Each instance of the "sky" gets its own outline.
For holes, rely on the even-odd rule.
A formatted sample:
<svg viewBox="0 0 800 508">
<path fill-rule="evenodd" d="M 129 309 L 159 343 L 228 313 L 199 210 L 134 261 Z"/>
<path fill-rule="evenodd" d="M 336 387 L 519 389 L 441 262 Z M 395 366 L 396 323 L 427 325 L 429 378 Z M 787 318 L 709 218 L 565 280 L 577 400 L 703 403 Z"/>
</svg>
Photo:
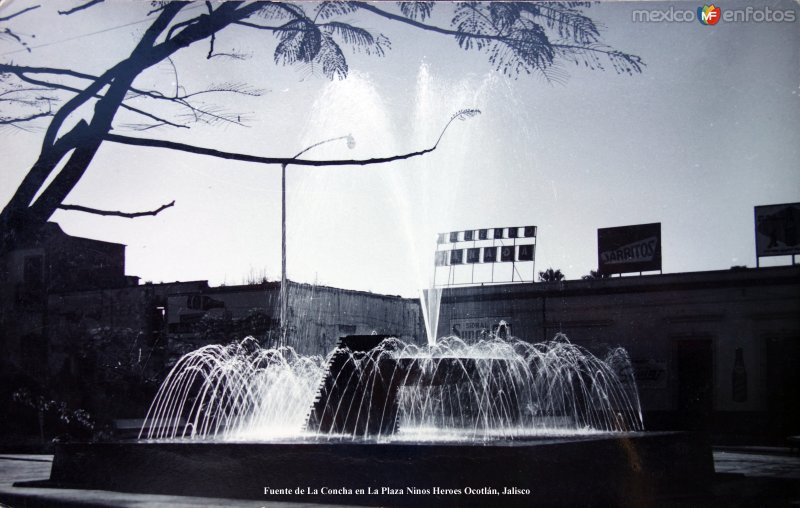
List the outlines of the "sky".
<svg viewBox="0 0 800 508">
<path fill-rule="evenodd" d="M 493 71 L 484 53 L 461 50 L 454 39 L 356 12 L 347 21 L 387 36 L 393 45 L 384 57 L 348 53 L 348 79 L 331 81 L 309 67 L 275 65 L 273 35 L 243 27 L 228 28 L 217 36 L 216 49 L 247 55 L 247 59 L 206 59 L 207 43 L 184 49 L 171 64 L 158 65 L 137 79 L 137 86 L 197 91 L 214 84 L 236 83 L 264 91 L 260 96 L 204 95 L 204 102 L 240 115 L 247 125 L 194 125 L 189 129 L 160 128 L 138 133 L 124 130 L 131 117 L 119 114 L 114 129 L 133 136 L 155 137 L 260 156 L 290 156 L 319 141 L 351 134 L 356 142 L 352 149 L 339 140 L 308 151 L 307 158 L 365 158 L 430 148 L 451 116 L 463 108 L 479 108 L 480 116 L 452 123 L 435 152 L 423 157 L 376 166 L 324 168 L 289 166 L 287 180 L 288 275 L 291 280 L 412 297 L 428 282 L 437 231 L 538 225 L 536 269 L 559 268 L 572 280 L 597 268 L 597 228 L 661 222 L 664 273 L 725 269 L 735 265 L 755 266 L 753 206 L 800 201 L 800 14 L 795 2 L 719 2 L 724 11 L 753 7 L 795 11 L 795 22 L 724 22 L 709 27 L 697 22 L 633 22 L 633 10 L 696 10 L 697 3 L 618 2 L 593 6 L 585 12 L 603 27 L 603 41 L 614 48 L 641 56 L 646 65 L 641 74 L 627 75 L 564 64 L 555 83 L 536 75 L 508 77 Z M 175 206 L 153 217 L 130 220 L 61 210 L 52 217 L 68 234 L 127 244 L 127 273 L 145 281 L 208 280 L 212 284 L 236 284 L 255 278 L 280 279 L 280 167 L 223 160 L 165 150 L 105 143 L 67 202 L 97 208 L 129 211 L 150 210 L 175 199 Z M 15 19 L 9 26 L 27 38 L 31 53 L 8 41 L 0 41 L 0 61 L 64 67 L 98 74 L 129 53 L 147 25 L 149 2 L 107 1 L 83 12 L 61 17 L 48 5 Z M 46 122 L 29 131 L 1 130 L 0 203 L 6 203 L 36 157 Z M 452 5 L 436 5 L 433 22 L 447 27 Z M 15 0 L 0 3 L 0 16 L 33 4 Z M 762 259 L 761 266 L 791 262 L 786 258 Z"/>
</svg>

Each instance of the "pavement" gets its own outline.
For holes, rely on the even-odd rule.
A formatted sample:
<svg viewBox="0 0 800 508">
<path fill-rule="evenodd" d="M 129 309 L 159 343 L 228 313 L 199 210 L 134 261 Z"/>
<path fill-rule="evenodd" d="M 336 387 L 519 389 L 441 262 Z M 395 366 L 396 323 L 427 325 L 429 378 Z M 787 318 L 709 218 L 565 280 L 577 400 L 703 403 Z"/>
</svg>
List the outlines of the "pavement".
<svg viewBox="0 0 800 508">
<path fill-rule="evenodd" d="M 769 478 L 795 480 L 800 480 L 800 454 L 790 452 L 789 448 L 763 447 L 715 447 L 714 452 L 715 472 L 726 474 L 736 474 L 752 478 Z"/>
<path fill-rule="evenodd" d="M 19 486 L 15 487 L 13 483 L 48 479 L 53 459 L 53 455 L 36 455 L 6 454 L 0 456 L 0 507 L 21 508 L 58 507 L 73 508 L 118 507 L 123 508 L 196 507 L 200 508 L 245 507 L 265 507 L 265 502 L 251 501 L 180 496 L 136 494 L 96 490 L 65 489 Z M 269 502 L 270 507 L 300 508 L 313 505 L 297 503 L 277 503 Z"/>
<path fill-rule="evenodd" d="M 757 507 L 768 506 L 800 508 L 800 455 L 787 448 L 741 447 L 714 447 L 715 479 L 707 497 L 669 501 L 669 505 L 681 508 L 699 506 L 724 507 Z M 300 508 L 307 506 L 325 506 L 317 504 L 267 502 L 212 498 L 139 494 L 94 490 L 63 489 L 13 485 L 17 482 L 24 482 L 47 479 L 52 465 L 53 455 L 13 454 L 0 455 L 0 507 L 23 508 L 54 507 L 73 507 L 77 508 L 100 507 L 146 508 L 169 507 L 257 507 Z"/>
</svg>

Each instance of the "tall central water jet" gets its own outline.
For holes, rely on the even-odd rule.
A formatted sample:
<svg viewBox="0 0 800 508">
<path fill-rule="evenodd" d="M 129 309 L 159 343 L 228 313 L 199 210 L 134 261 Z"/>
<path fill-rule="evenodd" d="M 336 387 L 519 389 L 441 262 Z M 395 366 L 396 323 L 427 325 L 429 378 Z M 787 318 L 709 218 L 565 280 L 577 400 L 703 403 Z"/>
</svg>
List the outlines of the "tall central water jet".
<svg viewBox="0 0 800 508">
<path fill-rule="evenodd" d="M 436 342 L 441 301 L 442 289 L 435 286 L 433 282 L 428 289 L 419 291 L 420 304 L 423 316 L 428 345 L 433 346 Z"/>
</svg>

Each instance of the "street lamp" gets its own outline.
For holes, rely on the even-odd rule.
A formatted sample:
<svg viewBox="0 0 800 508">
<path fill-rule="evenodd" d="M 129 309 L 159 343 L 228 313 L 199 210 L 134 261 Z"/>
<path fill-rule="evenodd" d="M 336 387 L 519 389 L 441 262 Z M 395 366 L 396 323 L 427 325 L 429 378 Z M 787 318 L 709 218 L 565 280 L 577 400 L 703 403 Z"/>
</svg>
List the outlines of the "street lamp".
<svg viewBox="0 0 800 508">
<path fill-rule="evenodd" d="M 289 163 L 282 163 L 281 195 L 282 217 L 281 229 L 282 240 L 281 264 L 280 309 L 280 321 L 281 333 L 279 345 L 285 346 L 287 341 L 288 294 L 286 262 L 286 226 L 287 222 L 286 217 L 286 170 Z M 305 153 L 314 148 L 327 143 L 346 139 L 349 150 L 355 148 L 355 138 L 350 134 L 344 136 L 336 137 L 324 140 L 309 146 L 294 155 L 291 159 L 296 159 Z"/>
</svg>

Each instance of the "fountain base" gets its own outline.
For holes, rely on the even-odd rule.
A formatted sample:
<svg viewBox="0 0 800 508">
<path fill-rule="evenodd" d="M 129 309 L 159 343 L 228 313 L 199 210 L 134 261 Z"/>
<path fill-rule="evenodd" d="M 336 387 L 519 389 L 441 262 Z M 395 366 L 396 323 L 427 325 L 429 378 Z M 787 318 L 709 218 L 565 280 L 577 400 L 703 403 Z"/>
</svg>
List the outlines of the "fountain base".
<svg viewBox="0 0 800 508">
<path fill-rule="evenodd" d="M 712 482 L 713 460 L 710 447 L 701 436 L 686 432 L 612 434 L 472 443 L 397 443 L 313 441 L 265 443 L 175 442 L 64 443 L 57 446 L 50 480 L 36 485 L 143 493 L 248 499 L 376 505 L 472 505 L 571 506 L 654 505 L 678 497 L 703 495 L 703 489 Z"/>
</svg>

